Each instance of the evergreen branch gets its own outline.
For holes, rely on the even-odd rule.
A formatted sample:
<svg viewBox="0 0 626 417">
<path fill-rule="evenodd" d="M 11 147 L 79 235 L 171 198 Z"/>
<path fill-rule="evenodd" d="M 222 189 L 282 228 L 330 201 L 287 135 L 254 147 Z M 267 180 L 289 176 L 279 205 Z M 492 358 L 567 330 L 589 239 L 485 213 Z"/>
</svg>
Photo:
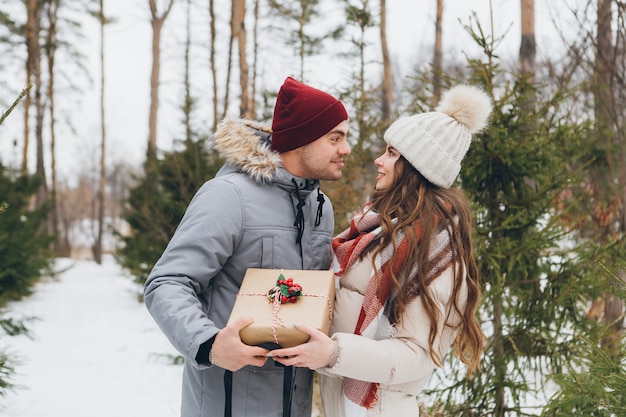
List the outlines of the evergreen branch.
<svg viewBox="0 0 626 417">
<path fill-rule="evenodd" d="M 615 280 L 617 284 L 621 284 L 622 285 L 625 283 L 623 278 L 620 277 L 616 272 L 609 269 L 605 264 L 601 262 L 596 260 L 596 264 L 600 266 L 609 276 Z"/>
<path fill-rule="evenodd" d="M 28 86 L 22 90 L 22 91 L 18 97 L 5 113 L 4 111 L 1 116 L 0 119 L 0 125 L 3 123 L 6 118 L 12 111 L 17 105 L 21 99 L 25 96 L 32 87 L 32 84 L 28 84 Z"/>
</svg>

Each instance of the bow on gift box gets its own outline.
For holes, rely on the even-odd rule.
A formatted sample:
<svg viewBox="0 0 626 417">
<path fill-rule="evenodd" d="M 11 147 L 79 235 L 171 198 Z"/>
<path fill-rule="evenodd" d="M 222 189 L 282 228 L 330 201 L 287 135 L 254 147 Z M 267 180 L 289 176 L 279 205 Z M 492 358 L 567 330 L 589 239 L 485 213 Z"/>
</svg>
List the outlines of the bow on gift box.
<svg viewBox="0 0 626 417">
<path fill-rule="evenodd" d="M 289 302 L 294 304 L 302 294 L 302 288 L 300 284 L 294 283 L 292 278 L 285 279 L 284 275 L 281 273 L 278 278 L 275 286 L 268 291 L 268 297 L 271 302 L 285 303 Z"/>
<path fill-rule="evenodd" d="M 278 343 L 277 326 L 285 327 L 282 319 L 279 315 L 280 307 L 282 303 L 295 303 L 302 294 L 302 288 L 300 284 L 294 283 L 292 278 L 285 279 L 284 275 L 281 273 L 277 279 L 276 286 L 268 291 L 268 297 L 273 304 L 272 314 L 273 318 L 272 323 L 272 333 L 275 343 Z"/>
</svg>

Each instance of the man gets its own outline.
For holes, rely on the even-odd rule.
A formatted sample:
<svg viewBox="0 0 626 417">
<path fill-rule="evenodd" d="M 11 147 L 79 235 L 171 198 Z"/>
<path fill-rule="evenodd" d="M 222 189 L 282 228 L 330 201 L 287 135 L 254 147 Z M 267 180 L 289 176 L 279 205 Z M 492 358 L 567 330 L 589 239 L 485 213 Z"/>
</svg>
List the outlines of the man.
<svg viewBox="0 0 626 417">
<path fill-rule="evenodd" d="M 253 322 L 253 318 L 243 318 L 226 327 L 238 291 L 247 268 L 326 270 L 330 264 L 330 246 L 334 223 L 332 206 L 319 189 L 319 180 L 338 180 L 341 176 L 345 157 L 349 155 L 347 113 L 342 103 L 331 95 L 287 77 L 277 96 L 271 129 L 247 120 L 223 120 L 214 135 L 214 147 L 227 162 L 216 177 L 203 185 L 191 202 L 173 237 L 148 278 L 144 293 L 146 306 L 172 344 L 185 358 L 181 413 L 183 417 L 244 416 L 311 416 L 312 372 L 305 368 L 285 367 L 267 358 L 268 350 L 262 347 L 245 345 L 239 338 L 239 330 Z"/>
</svg>

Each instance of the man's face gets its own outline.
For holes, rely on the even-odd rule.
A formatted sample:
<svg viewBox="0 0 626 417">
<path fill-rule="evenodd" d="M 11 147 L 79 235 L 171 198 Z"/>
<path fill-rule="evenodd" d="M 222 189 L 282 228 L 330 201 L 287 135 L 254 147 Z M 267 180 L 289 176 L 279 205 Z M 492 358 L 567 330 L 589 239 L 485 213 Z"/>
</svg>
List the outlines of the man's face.
<svg viewBox="0 0 626 417">
<path fill-rule="evenodd" d="M 341 178 L 342 174 L 341 170 L 344 166 L 344 157 L 350 154 L 351 150 L 347 140 L 347 137 L 349 129 L 347 121 L 343 121 L 325 135 L 312 142 L 297 149 L 300 155 L 299 162 L 299 171 L 296 175 L 306 178 L 312 178 L 322 180 L 337 180 Z"/>
</svg>

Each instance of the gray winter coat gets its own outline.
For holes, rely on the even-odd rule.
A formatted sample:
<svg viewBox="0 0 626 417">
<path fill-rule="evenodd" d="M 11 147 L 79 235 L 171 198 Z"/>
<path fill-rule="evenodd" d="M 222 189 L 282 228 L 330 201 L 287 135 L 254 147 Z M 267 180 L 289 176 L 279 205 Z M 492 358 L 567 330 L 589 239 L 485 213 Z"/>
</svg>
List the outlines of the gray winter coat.
<svg viewBox="0 0 626 417">
<path fill-rule="evenodd" d="M 227 162 L 215 178 L 205 183 L 194 197 L 169 244 L 149 275 L 144 292 L 145 304 L 156 322 L 173 345 L 185 358 L 181 413 L 182 417 L 224 417 L 225 401 L 224 370 L 216 366 L 209 366 L 198 363 L 195 358 L 200 345 L 208 340 L 226 325 L 246 268 L 329 269 L 330 245 L 334 224 L 332 206 L 327 198 L 321 204 L 319 181 L 295 177 L 282 168 L 278 154 L 268 149 L 270 129 L 253 122 L 242 120 L 224 120 L 215 132 L 214 145 Z M 232 417 L 256 416 L 275 417 L 282 416 L 284 368 L 269 359 L 263 368 L 248 366 L 232 374 Z M 305 368 L 286 368 L 295 370 L 292 386 L 291 416 L 311 417 L 312 372 Z M 296 244 L 300 229 L 295 226 L 299 197 L 304 202 L 301 244 Z"/>
</svg>

